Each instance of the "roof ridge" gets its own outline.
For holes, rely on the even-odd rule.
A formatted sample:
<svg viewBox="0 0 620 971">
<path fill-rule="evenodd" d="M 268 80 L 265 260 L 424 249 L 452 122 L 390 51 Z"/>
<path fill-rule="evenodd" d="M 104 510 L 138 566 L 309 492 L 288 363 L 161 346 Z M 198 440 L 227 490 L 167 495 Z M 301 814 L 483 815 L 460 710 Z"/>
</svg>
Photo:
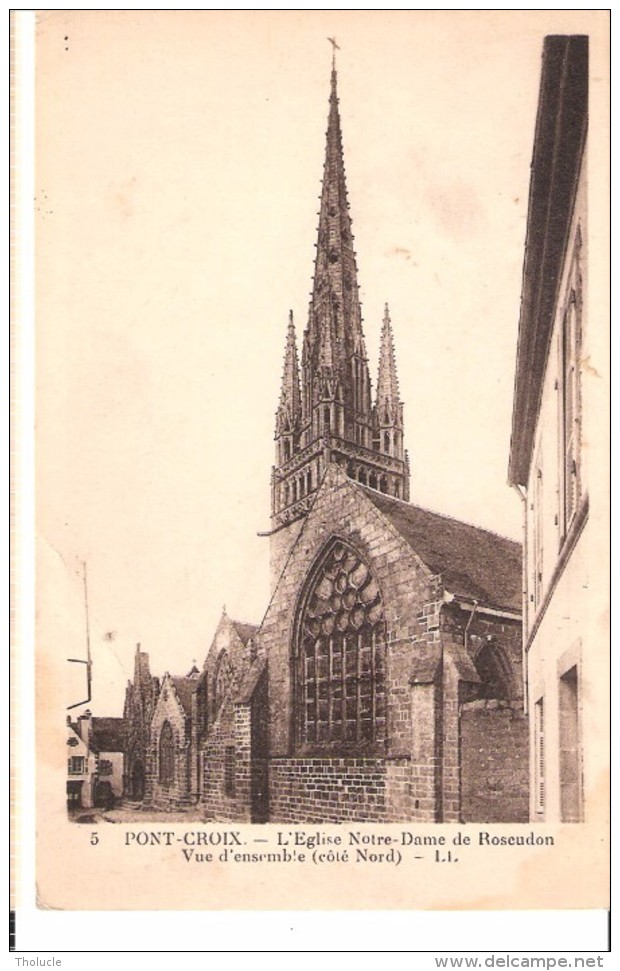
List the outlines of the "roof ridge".
<svg viewBox="0 0 620 971">
<path fill-rule="evenodd" d="M 355 480 L 350 480 L 354 486 L 378 496 L 387 501 L 409 509 L 417 509 L 448 521 L 469 527 L 507 541 L 517 546 L 522 546 L 519 540 L 515 540 L 506 535 L 463 519 L 457 518 L 448 514 L 396 497 L 383 493 L 379 490 L 358 482 Z"/>
</svg>

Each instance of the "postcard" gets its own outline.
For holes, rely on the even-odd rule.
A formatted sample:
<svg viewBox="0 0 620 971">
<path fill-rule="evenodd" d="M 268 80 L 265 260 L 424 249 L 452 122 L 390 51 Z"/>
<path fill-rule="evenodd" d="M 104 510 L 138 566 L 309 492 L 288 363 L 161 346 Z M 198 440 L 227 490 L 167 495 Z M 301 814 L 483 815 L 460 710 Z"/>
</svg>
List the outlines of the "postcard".
<svg viewBox="0 0 620 971">
<path fill-rule="evenodd" d="M 61 910 L 473 910 L 608 907 L 609 745 L 608 521 L 609 19 L 606 11 L 257 11 L 57 10 L 36 13 L 36 676 L 37 882 L 39 907 Z"/>
</svg>

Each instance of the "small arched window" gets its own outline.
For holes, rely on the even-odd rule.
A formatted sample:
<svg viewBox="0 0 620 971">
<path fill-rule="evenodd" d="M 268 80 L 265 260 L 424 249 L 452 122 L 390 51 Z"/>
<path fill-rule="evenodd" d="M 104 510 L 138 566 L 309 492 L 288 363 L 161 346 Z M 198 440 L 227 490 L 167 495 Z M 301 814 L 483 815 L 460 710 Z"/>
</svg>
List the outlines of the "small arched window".
<svg viewBox="0 0 620 971">
<path fill-rule="evenodd" d="M 495 644 L 491 642 L 485 642 L 475 655 L 475 666 L 481 681 L 479 697 L 488 699 L 511 700 L 512 669 L 510 663 L 501 649 Z"/>
<path fill-rule="evenodd" d="M 169 786 L 174 782 L 175 774 L 175 743 L 173 730 L 167 719 L 162 726 L 159 739 L 159 780 L 162 785 Z"/>
<path fill-rule="evenodd" d="M 214 684 L 214 714 L 217 714 L 230 690 L 232 682 L 232 669 L 227 652 L 224 650 L 221 654 L 218 663 Z"/>
<path fill-rule="evenodd" d="M 384 451 L 387 453 L 391 452 L 390 451 L 390 435 L 388 431 L 384 431 Z"/>
</svg>

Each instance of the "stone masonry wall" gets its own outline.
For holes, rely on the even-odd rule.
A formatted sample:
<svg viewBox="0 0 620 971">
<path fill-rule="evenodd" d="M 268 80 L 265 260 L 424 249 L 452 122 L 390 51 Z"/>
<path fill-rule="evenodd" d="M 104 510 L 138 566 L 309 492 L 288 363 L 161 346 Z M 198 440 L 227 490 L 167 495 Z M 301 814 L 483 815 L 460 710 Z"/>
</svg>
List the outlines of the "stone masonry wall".
<svg viewBox="0 0 620 971">
<path fill-rule="evenodd" d="M 441 631 L 444 657 L 442 709 L 443 713 L 442 752 L 442 817 L 445 822 L 472 821 L 478 822 L 515 821 L 521 812 L 518 806 L 523 797 L 527 803 L 528 778 L 527 774 L 528 752 L 524 733 L 521 640 L 521 625 L 518 620 L 462 610 L 454 603 L 442 608 Z M 485 667 L 478 665 L 482 650 L 487 647 L 497 656 L 498 669 L 502 672 L 501 684 L 485 681 Z M 505 717 L 496 712 L 511 712 L 510 731 Z M 499 686 L 500 697 L 489 697 Z"/>
<path fill-rule="evenodd" d="M 529 780 L 527 719 L 520 706 L 513 707 L 510 703 L 491 700 L 480 700 L 464 704 L 461 713 L 461 817 L 464 822 L 527 822 L 529 811 Z"/>
<path fill-rule="evenodd" d="M 386 763 L 380 759 L 348 758 L 309 758 L 305 759 L 277 759 L 270 762 L 270 822 L 308 823 L 323 823 L 387 821 L 386 789 Z"/>
<path fill-rule="evenodd" d="M 201 805 L 207 817 L 219 821 L 251 822 L 251 710 L 249 704 L 235 704 L 230 696 L 222 705 L 222 710 L 211 728 L 201 753 L 203 768 L 203 786 Z M 227 757 L 232 759 L 232 772 L 229 763 L 228 776 L 226 765 Z"/>
<path fill-rule="evenodd" d="M 336 466 L 331 466 L 276 588 L 257 639 L 269 659 L 269 747 L 270 751 L 269 792 L 271 820 L 324 820 L 354 819 L 432 820 L 435 816 L 436 784 L 436 757 L 433 732 L 428 729 L 435 716 L 434 702 L 425 697 L 417 704 L 425 717 L 414 717 L 411 681 L 415 658 L 426 671 L 436 672 L 440 656 L 438 605 L 440 594 L 438 584 L 398 532 L 355 485 Z M 291 658 L 297 612 L 307 578 L 331 539 L 336 537 L 353 546 L 365 560 L 379 586 L 383 601 L 386 635 L 386 677 L 387 745 L 382 752 L 340 751 L 323 758 L 321 753 L 300 753 L 294 734 Z M 291 808 L 291 795 L 295 788 L 297 809 Z"/>
</svg>

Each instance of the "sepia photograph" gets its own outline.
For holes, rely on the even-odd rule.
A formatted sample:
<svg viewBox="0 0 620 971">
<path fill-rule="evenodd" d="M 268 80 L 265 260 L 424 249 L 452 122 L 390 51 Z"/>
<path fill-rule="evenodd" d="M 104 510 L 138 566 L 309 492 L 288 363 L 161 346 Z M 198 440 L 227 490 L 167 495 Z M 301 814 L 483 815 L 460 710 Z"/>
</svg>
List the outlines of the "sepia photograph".
<svg viewBox="0 0 620 971">
<path fill-rule="evenodd" d="M 38 875 L 41 905 L 65 908 L 227 907 L 241 882 L 245 907 L 332 906 L 347 886 L 347 907 L 607 907 L 609 733 L 608 452 L 609 23 L 607 11 L 39 11 L 36 20 L 36 651 Z M 173 854 L 181 886 L 132 880 L 109 902 L 111 872 L 148 874 L 156 853 Z M 96 878 L 82 886 L 70 862 L 87 852 Z M 211 866 L 211 886 L 191 880 L 194 861 Z M 428 886 L 411 894 L 412 866 Z"/>
</svg>

